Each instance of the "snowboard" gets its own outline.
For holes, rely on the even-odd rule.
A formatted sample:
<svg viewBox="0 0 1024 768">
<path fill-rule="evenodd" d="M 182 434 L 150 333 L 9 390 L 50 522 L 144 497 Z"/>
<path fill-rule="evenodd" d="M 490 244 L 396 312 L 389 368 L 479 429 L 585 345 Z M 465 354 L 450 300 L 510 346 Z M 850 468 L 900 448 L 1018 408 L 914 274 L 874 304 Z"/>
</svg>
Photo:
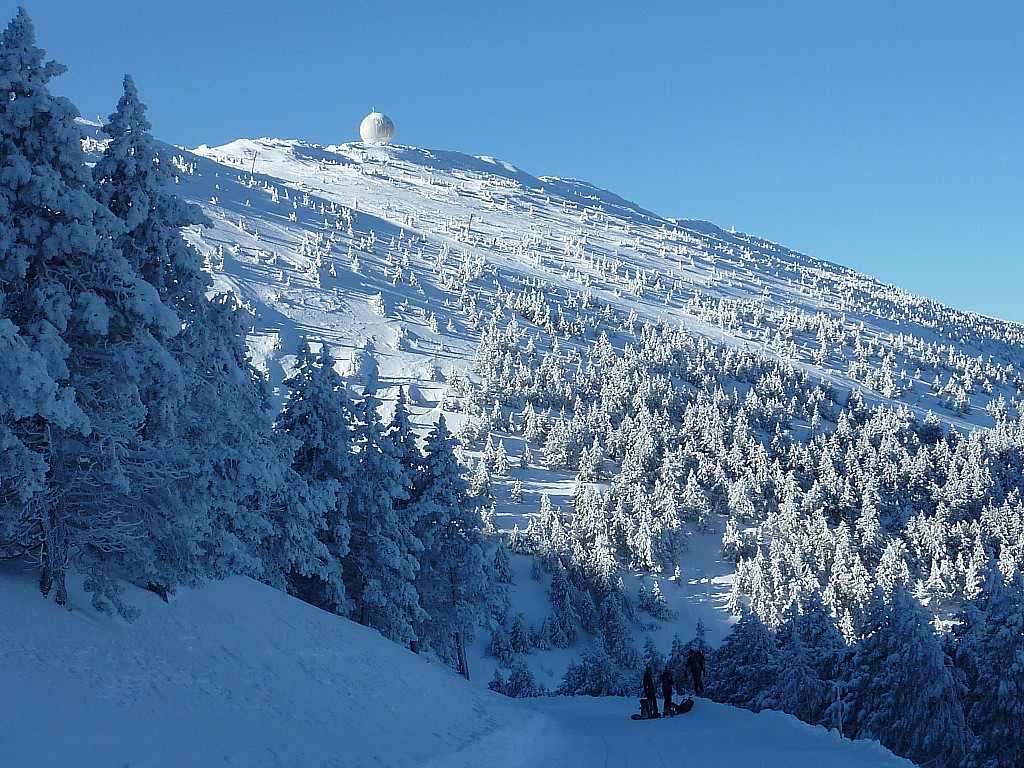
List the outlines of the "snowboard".
<svg viewBox="0 0 1024 768">
<path fill-rule="evenodd" d="M 661 719 L 665 717 L 670 717 L 679 714 L 683 714 L 688 712 L 693 708 L 694 702 L 693 698 L 688 698 L 673 706 L 673 713 L 661 713 L 655 717 L 648 717 L 642 714 L 635 713 L 631 715 L 631 719 L 638 720 Z"/>
</svg>

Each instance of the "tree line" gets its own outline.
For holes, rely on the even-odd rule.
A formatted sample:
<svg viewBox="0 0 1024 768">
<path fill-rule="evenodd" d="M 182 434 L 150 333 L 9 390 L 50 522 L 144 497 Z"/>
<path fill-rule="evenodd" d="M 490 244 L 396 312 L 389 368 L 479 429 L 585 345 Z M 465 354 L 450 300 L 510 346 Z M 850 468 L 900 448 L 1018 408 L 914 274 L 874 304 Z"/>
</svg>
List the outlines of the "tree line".
<svg viewBox="0 0 1024 768">
<path fill-rule="evenodd" d="M 132 619 L 138 611 L 123 599 L 125 582 L 147 587 L 166 598 L 176 589 L 233 574 L 246 574 L 376 629 L 396 642 L 431 651 L 465 672 L 464 646 L 483 619 L 490 577 L 479 515 L 467 495 L 451 437 L 442 419 L 419 446 L 401 395 L 388 422 L 382 420 L 381 402 L 372 388 L 350 394 L 325 347 L 317 354 L 302 344 L 283 411 L 273 414 L 266 379 L 251 365 L 245 337 L 253 319 L 232 295 L 213 293 L 201 257 L 183 238 L 183 228 L 206 224 L 201 211 L 173 194 L 172 164 L 155 142 L 134 82 L 126 75 L 123 94 L 103 129 L 109 139 L 95 165 L 86 164 L 77 109 L 68 99 L 50 94 L 48 83 L 65 70 L 36 45 L 33 23 L 22 8 L 0 40 L 0 497 L 0 557 L 33 556 L 40 562 L 40 591 L 62 605 L 68 600 L 67 573 L 77 568 L 96 608 Z"/>
</svg>

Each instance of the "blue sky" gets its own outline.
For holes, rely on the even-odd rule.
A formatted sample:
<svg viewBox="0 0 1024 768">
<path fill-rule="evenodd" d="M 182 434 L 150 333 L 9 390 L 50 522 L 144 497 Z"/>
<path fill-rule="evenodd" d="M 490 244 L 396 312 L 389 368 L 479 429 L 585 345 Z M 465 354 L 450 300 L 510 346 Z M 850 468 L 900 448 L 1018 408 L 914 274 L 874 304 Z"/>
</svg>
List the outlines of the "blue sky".
<svg viewBox="0 0 1024 768">
<path fill-rule="evenodd" d="M 704 219 L 758 235 L 961 308 L 1024 322 L 1024 2 L 700 2 L 596 3 L 519 0 L 515 2 L 305 2 L 24 0 L 43 49 L 70 69 L 50 87 L 71 98 L 87 118 L 112 112 L 125 72 L 134 76 L 158 137 L 180 145 L 219 144 L 241 136 L 299 138 L 325 145 L 358 139 L 358 122 L 374 106 L 394 118 L 397 143 L 493 155 L 535 174 L 581 178 L 613 191 L 663 215 Z M 7 4 L 5 21 L 18 7 Z"/>
</svg>

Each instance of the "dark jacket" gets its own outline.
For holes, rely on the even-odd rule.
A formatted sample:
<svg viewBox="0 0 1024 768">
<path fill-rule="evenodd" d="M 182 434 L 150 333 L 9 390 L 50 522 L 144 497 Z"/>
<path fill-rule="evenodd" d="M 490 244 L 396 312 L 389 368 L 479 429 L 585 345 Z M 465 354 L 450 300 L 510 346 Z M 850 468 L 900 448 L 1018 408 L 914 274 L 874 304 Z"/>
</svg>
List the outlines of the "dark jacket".
<svg viewBox="0 0 1024 768">
<path fill-rule="evenodd" d="M 652 671 L 649 665 L 645 671 L 643 679 L 643 691 L 646 698 L 650 699 L 654 699 L 656 695 L 655 685 Z"/>
<path fill-rule="evenodd" d="M 672 695 L 674 688 L 674 680 L 669 670 L 666 668 L 660 677 L 663 698 L 667 700 L 671 700 Z"/>
</svg>

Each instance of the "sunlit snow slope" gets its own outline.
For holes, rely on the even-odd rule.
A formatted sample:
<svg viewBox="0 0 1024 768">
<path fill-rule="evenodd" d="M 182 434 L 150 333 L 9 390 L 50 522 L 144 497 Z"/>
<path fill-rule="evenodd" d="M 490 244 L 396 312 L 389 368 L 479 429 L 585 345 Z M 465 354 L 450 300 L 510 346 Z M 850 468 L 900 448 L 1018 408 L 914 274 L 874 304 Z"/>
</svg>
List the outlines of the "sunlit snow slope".
<svg viewBox="0 0 1024 768">
<path fill-rule="evenodd" d="M 256 312 L 254 349 L 276 385 L 300 335 L 330 343 L 338 359 L 365 375 L 369 358 L 377 361 L 384 384 L 420 382 L 423 406 L 437 405 L 443 379 L 465 368 L 498 291 L 542 291 L 570 322 L 577 313 L 602 312 L 610 328 L 629 316 L 683 326 L 696 334 L 756 349 L 835 383 L 840 389 L 863 388 L 869 400 L 893 400 L 923 414 L 932 409 L 952 423 L 963 419 L 942 409 L 934 373 L 946 384 L 963 385 L 948 378 L 978 361 L 968 386 L 972 423 L 992 423 L 984 408 L 994 396 L 1016 397 L 1015 381 L 1024 362 L 1024 327 L 947 308 L 846 269 L 741 233 L 727 232 L 705 222 L 663 218 L 586 183 L 530 175 L 498 160 L 408 147 L 353 144 L 322 147 L 295 141 L 259 139 L 175 152 L 180 194 L 202 206 L 214 225 L 191 234 L 222 286 L 236 291 Z M 989 377 L 994 386 L 976 389 Z"/>
<path fill-rule="evenodd" d="M 301 768 L 373 766 L 447 766 L 453 768 L 558 765 L 566 768 L 639 765 L 806 768 L 881 768 L 910 765 L 872 742 L 853 742 L 777 713 L 753 714 L 700 700 L 689 715 L 660 721 L 634 722 L 628 718 L 636 703 L 626 699 L 548 699 L 525 702 L 496 695 L 381 638 L 376 632 L 323 612 L 245 578 L 233 578 L 196 591 L 184 590 L 166 606 L 153 594 L 129 587 L 128 600 L 143 609 L 142 618 L 130 626 L 95 612 L 77 583 L 65 610 L 39 598 L 36 569 L 24 561 L 0 561 L 0 691 L 0 765 L 21 768 L 212 768 L 222 766 Z"/>
</svg>

